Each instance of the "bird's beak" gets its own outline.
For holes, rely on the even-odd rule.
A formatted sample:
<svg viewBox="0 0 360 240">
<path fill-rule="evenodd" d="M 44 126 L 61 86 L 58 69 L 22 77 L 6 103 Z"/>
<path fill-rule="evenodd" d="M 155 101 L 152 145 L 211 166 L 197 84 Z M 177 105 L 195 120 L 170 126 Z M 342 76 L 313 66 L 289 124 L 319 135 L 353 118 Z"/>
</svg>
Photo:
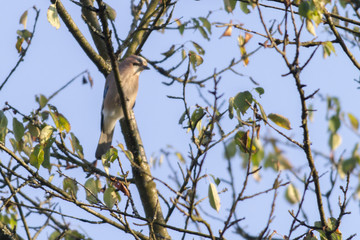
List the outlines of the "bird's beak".
<svg viewBox="0 0 360 240">
<path fill-rule="evenodd" d="M 145 70 L 148 70 L 151 69 L 147 66 L 143 66 L 144 71 Z"/>
</svg>

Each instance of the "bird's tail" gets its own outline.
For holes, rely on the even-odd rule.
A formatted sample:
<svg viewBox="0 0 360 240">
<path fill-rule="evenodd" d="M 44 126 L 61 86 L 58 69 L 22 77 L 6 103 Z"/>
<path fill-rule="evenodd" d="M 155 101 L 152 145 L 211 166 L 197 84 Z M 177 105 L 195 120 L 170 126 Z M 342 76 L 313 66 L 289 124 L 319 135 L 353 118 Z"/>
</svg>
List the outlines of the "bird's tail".
<svg viewBox="0 0 360 240">
<path fill-rule="evenodd" d="M 110 132 L 112 133 L 106 133 L 102 131 L 101 132 L 101 133 L 98 145 L 96 151 L 95 155 L 96 159 L 101 159 L 101 156 L 107 152 L 111 145 L 113 136 L 114 130 Z"/>
</svg>

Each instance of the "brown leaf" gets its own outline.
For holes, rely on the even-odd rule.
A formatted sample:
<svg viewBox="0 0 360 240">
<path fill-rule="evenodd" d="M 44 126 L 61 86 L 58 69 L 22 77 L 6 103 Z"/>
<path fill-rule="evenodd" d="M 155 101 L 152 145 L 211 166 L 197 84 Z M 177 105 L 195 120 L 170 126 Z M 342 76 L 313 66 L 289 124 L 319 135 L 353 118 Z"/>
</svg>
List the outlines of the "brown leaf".
<svg viewBox="0 0 360 240">
<path fill-rule="evenodd" d="M 283 34 L 281 30 L 281 24 L 278 25 L 278 30 L 280 34 L 280 35 L 284 35 Z"/>
<path fill-rule="evenodd" d="M 246 44 L 253 36 L 253 35 L 249 33 L 245 33 L 245 43 L 243 44 Z"/>
<path fill-rule="evenodd" d="M 260 125 L 256 125 L 256 129 L 255 127 L 256 131 L 257 139 L 259 139 L 260 130 L 261 126 Z"/>
<path fill-rule="evenodd" d="M 113 180 L 112 184 L 117 190 L 122 192 L 122 193 L 128 197 L 130 197 L 130 195 L 129 190 L 128 190 L 126 185 L 122 182 L 119 180 L 115 178 L 111 178 L 112 182 Z"/>
<path fill-rule="evenodd" d="M 93 80 L 89 72 L 88 74 L 88 80 L 90 84 L 91 87 L 93 87 Z"/>
<path fill-rule="evenodd" d="M 19 54 L 22 50 L 22 43 L 24 42 L 24 38 L 20 37 L 18 37 L 16 44 L 16 46 L 15 46 Z"/>
<path fill-rule="evenodd" d="M 230 22 L 224 33 L 219 37 L 221 38 L 227 36 L 231 36 L 232 34 L 232 21 L 230 21 Z"/>
</svg>

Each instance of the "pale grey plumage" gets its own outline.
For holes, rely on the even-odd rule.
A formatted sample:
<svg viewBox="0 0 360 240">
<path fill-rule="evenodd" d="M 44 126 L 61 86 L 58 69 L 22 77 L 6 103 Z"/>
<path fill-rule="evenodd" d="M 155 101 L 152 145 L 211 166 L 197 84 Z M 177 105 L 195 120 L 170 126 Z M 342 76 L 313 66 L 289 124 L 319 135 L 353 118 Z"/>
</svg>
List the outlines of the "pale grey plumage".
<svg viewBox="0 0 360 240">
<path fill-rule="evenodd" d="M 105 82 L 103 102 L 101 114 L 101 134 L 95 155 L 97 159 L 100 159 L 102 155 L 106 153 L 111 146 L 115 124 L 124 117 L 124 115 L 119 96 L 113 71 L 107 77 Z M 131 55 L 119 63 L 120 80 L 127 103 L 128 108 L 132 108 L 134 106 L 138 90 L 139 73 L 145 69 L 149 69 L 147 66 L 147 62 L 144 58 L 135 55 Z"/>
</svg>

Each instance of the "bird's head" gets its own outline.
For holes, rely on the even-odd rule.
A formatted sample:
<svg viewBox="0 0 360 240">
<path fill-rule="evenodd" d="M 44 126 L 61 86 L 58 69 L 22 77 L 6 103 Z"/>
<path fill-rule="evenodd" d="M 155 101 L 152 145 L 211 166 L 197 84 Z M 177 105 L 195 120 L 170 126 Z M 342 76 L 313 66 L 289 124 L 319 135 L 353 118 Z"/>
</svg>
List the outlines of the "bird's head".
<svg viewBox="0 0 360 240">
<path fill-rule="evenodd" d="M 135 70 L 134 72 L 135 74 L 139 73 L 144 70 L 148 70 L 150 68 L 147 65 L 147 61 L 143 57 L 135 55 L 132 55 L 128 57 L 124 60 L 129 61 L 129 63 L 133 66 Z"/>
</svg>

